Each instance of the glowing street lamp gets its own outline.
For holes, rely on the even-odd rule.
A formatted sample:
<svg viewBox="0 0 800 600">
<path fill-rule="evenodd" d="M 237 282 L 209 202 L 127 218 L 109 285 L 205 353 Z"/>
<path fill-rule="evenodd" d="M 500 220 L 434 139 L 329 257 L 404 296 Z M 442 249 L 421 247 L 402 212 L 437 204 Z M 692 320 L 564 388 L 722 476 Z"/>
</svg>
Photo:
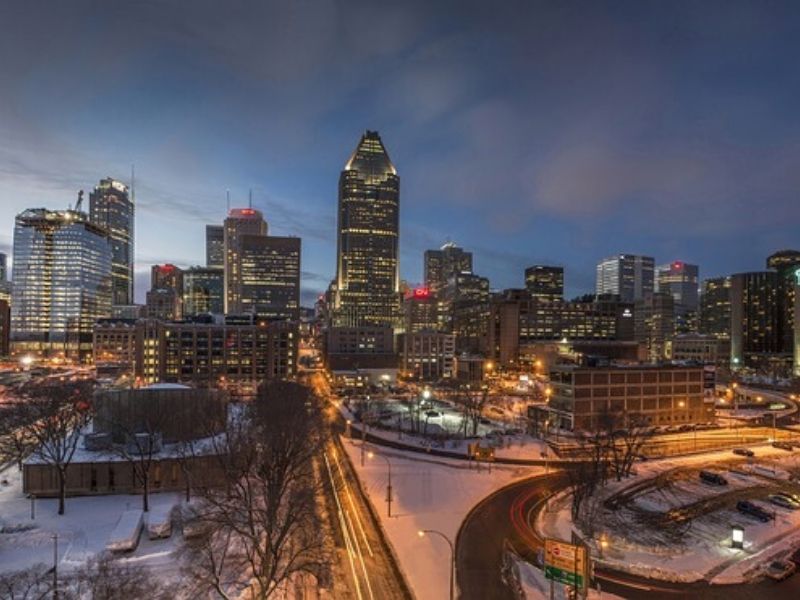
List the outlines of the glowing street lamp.
<svg viewBox="0 0 800 600">
<path fill-rule="evenodd" d="M 419 529 L 418 534 L 421 538 L 426 536 L 426 534 L 432 534 L 437 535 L 446 541 L 450 549 L 451 564 L 450 567 L 450 585 L 449 596 L 450 600 L 454 600 L 454 583 L 455 561 L 455 556 L 453 543 L 446 535 L 439 531 L 430 529 L 420 530 Z"/>
</svg>

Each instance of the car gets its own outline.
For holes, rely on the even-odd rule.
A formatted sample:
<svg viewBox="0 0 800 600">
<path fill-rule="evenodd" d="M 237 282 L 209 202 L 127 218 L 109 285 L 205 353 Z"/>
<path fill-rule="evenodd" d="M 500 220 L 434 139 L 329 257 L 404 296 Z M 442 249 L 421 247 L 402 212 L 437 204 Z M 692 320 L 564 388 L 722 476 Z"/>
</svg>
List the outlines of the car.
<svg viewBox="0 0 800 600">
<path fill-rule="evenodd" d="M 786 498 L 789 500 L 798 504 L 800 504 L 800 495 L 790 493 L 786 492 L 776 492 L 775 495 L 781 496 Z"/>
<path fill-rule="evenodd" d="M 485 425 L 490 425 L 492 424 L 491 421 L 485 418 L 480 418 L 479 421 L 480 424 Z"/>
<path fill-rule="evenodd" d="M 788 451 L 793 451 L 794 447 L 793 443 L 781 441 L 776 441 L 772 443 L 773 447 L 781 449 Z"/>
<path fill-rule="evenodd" d="M 741 500 L 736 503 L 736 508 L 739 512 L 757 519 L 762 522 L 767 522 L 774 519 L 774 515 L 770 513 L 755 503 L 745 500 Z"/>
<path fill-rule="evenodd" d="M 720 474 L 708 471 L 700 471 L 699 477 L 703 482 L 715 485 L 727 485 L 728 481 Z"/>
<path fill-rule="evenodd" d="M 435 410 L 429 410 L 425 413 L 427 417 L 433 418 L 441 416 L 441 413 Z"/>
<path fill-rule="evenodd" d="M 787 578 L 797 570 L 797 565 L 792 562 L 786 561 L 776 561 L 771 562 L 765 572 L 766 576 L 776 581 L 781 581 Z"/>
<path fill-rule="evenodd" d="M 786 509 L 793 510 L 800 508 L 800 504 L 789 498 L 783 495 L 777 494 L 773 494 L 768 497 L 768 499 L 771 503 Z"/>
<path fill-rule="evenodd" d="M 740 456 L 751 457 L 755 456 L 755 454 L 752 450 L 745 448 L 737 448 L 732 451 L 734 455 L 735 454 Z"/>
</svg>

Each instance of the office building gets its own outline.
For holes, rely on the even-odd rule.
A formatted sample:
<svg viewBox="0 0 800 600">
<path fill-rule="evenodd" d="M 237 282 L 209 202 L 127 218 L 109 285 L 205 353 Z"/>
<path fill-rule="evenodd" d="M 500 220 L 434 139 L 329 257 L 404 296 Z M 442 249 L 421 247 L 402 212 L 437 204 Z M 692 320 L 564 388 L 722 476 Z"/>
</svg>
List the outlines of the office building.
<svg viewBox="0 0 800 600">
<path fill-rule="evenodd" d="M 89 218 L 92 223 L 108 232 L 112 254 L 112 305 L 128 305 L 134 303 L 134 270 L 135 250 L 134 246 L 135 234 L 134 226 L 135 220 L 135 208 L 133 196 L 129 196 L 128 187 L 122 183 L 109 177 L 101 180 L 90 194 L 90 205 Z"/>
<path fill-rule="evenodd" d="M 562 301 L 564 293 L 564 272 L 562 267 L 539 265 L 535 265 L 525 269 L 525 288 L 532 297 L 541 301 L 550 302 Z"/>
<path fill-rule="evenodd" d="M 675 261 L 666 265 L 661 265 L 657 269 L 656 291 L 669 294 L 673 297 L 676 315 L 684 315 L 690 312 L 697 312 L 699 305 L 699 282 L 698 275 L 699 269 L 697 265 L 693 265 L 680 261 Z"/>
<path fill-rule="evenodd" d="M 196 316 L 202 314 L 222 314 L 224 310 L 224 270 L 220 268 L 191 267 L 183 272 L 183 316 Z"/>
<path fill-rule="evenodd" d="M 176 266 L 171 264 L 165 264 L 163 265 L 153 265 L 151 268 L 151 289 L 172 289 L 179 297 L 182 293 L 183 287 L 183 270 Z"/>
<path fill-rule="evenodd" d="M 783 373 L 791 362 L 792 351 L 785 347 L 782 331 L 783 307 L 778 272 L 772 271 L 734 274 L 731 278 L 730 296 L 731 300 L 731 367 L 735 369 L 746 367 L 771 375 Z"/>
<path fill-rule="evenodd" d="M 700 314 L 699 333 L 706 335 L 712 335 L 720 339 L 730 339 L 731 329 L 731 277 L 719 277 L 704 280 L 700 304 Z"/>
<path fill-rule="evenodd" d="M 621 254 L 603 259 L 597 266 L 596 295 L 616 295 L 624 302 L 634 302 L 643 298 L 646 294 L 654 292 L 654 259 L 650 257 L 625 254 Z"/>
<path fill-rule="evenodd" d="M 4 253 L 0 253 L 0 301 L 5 301 L 10 306 L 12 287 L 11 283 L 8 278 L 7 261 L 7 257 Z"/>
<path fill-rule="evenodd" d="M 96 319 L 110 316 L 112 295 L 112 248 L 107 230 L 91 222 L 85 213 L 73 210 L 55 211 L 44 209 L 29 209 L 16 216 L 14 234 L 13 291 L 11 310 L 12 332 L 12 350 L 15 355 L 63 356 L 72 360 L 91 361 L 93 323 Z"/>
<path fill-rule="evenodd" d="M 377 132 L 367 130 L 340 175 L 338 211 L 336 283 L 334 287 L 334 324 L 338 326 L 367 326 L 384 324 L 394 326 L 399 316 L 400 290 L 398 241 L 399 237 L 399 201 L 400 179 Z"/>
<path fill-rule="evenodd" d="M 790 250 L 783 250 L 770 255 L 767 260 L 767 268 L 776 272 L 778 276 L 778 300 L 781 306 L 780 329 L 782 352 L 794 353 L 794 316 L 795 290 L 800 270 L 800 251 Z"/>
<path fill-rule="evenodd" d="M 647 366 L 610 366 L 600 367 L 578 366 L 556 366 L 550 369 L 550 385 L 553 391 L 546 416 L 561 428 L 576 431 L 593 431 L 625 428 L 633 424 L 645 424 L 653 426 L 671 426 L 714 421 L 714 405 L 705 401 L 705 392 L 709 384 L 713 390 L 714 382 L 707 377 L 707 372 L 702 365 L 696 366 L 651 365 Z"/>
<path fill-rule="evenodd" d="M 432 382 L 437 382 L 444 379 L 450 379 L 454 377 L 455 355 L 455 339 L 453 335 L 427 330 L 415 332 L 407 332 L 398 336 L 398 342 L 401 360 L 400 369 L 405 377 L 419 381 Z"/>
<path fill-rule="evenodd" d="M 182 318 L 182 313 L 181 306 L 182 300 L 174 288 L 153 288 L 146 293 L 146 299 L 145 310 L 147 318 L 167 320 L 176 320 Z"/>
<path fill-rule="evenodd" d="M 10 307 L 9 302 L 5 299 L 0 299 L 0 357 L 5 357 L 9 355 L 10 351 L 10 340 L 11 318 Z"/>
<path fill-rule="evenodd" d="M 657 362 L 664 359 L 666 355 L 666 344 L 675 336 L 675 304 L 672 294 L 658 292 L 646 294 L 644 298 L 636 301 L 634 310 L 635 340 L 647 348 L 649 360 L 653 362 Z"/>
<path fill-rule="evenodd" d="M 238 246 L 239 258 L 238 289 L 235 294 L 238 314 L 252 314 L 271 319 L 299 319 L 301 244 L 300 238 L 259 235 L 241 235 Z"/>
<path fill-rule="evenodd" d="M 132 373 L 139 383 L 181 383 L 203 388 L 218 388 L 228 390 L 233 397 L 253 397 L 260 382 L 266 379 L 293 379 L 297 372 L 298 342 L 299 338 L 296 322 L 270 322 L 250 317 L 227 317 L 218 321 L 208 317 L 174 322 L 153 319 L 144 319 L 133 322 L 122 320 L 104 320 L 97 323 L 94 333 L 95 352 L 104 362 L 115 364 L 120 371 Z M 135 364 L 130 365 L 131 355 Z"/>
<path fill-rule="evenodd" d="M 447 284 L 450 278 L 461 273 L 472 273 L 473 267 L 472 253 L 465 251 L 450 241 L 437 250 L 427 250 L 424 254 L 424 273 L 425 287 L 435 294 L 441 291 Z"/>
<path fill-rule="evenodd" d="M 691 334 L 676 335 L 676 336 L 666 344 L 666 359 L 676 361 L 691 361 L 724 367 L 728 367 L 730 360 L 730 344 L 729 340 L 719 338 L 713 335 Z"/>
<path fill-rule="evenodd" d="M 403 328 L 406 333 L 414 333 L 422 331 L 437 331 L 440 325 L 439 318 L 439 303 L 437 297 L 426 287 L 416 288 L 405 295 L 403 306 L 404 317 Z"/>
<path fill-rule="evenodd" d="M 326 368 L 330 370 L 336 380 L 345 380 L 357 382 L 360 386 L 366 383 L 377 385 L 387 381 L 396 382 L 398 366 L 398 358 L 395 348 L 395 340 L 392 327 L 387 324 L 377 326 L 341 327 L 330 327 L 324 332 L 322 353 Z"/>
<path fill-rule="evenodd" d="M 205 243 L 206 255 L 206 268 L 214 268 L 223 269 L 225 261 L 224 231 L 224 226 L 220 225 L 206 225 L 206 239 Z"/>
<path fill-rule="evenodd" d="M 239 314 L 244 313 L 241 300 L 242 287 L 241 270 L 241 242 L 244 235 L 258 236 L 266 236 L 268 232 L 268 227 L 261 212 L 252 208 L 231 209 L 224 223 L 224 280 L 225 314 Z"/>
<path fill-rule="evenodd" d="M 0 253 L 0 282 L 5 282 L 8 280 L 7 263 L 7 255 L 4 253 Z"/>
<path fill-rule="evenodd" d="M 543 300 L 533 297 L 525 290 L 512 290 L 497 295 L 491 300 L 488 335 L 489 356 L 499 364 L 504 366 L 527 361 L 528 357 L 548 352 L 547 347 L 553 343 L 571 347 L 580 342 L 592 342 L 592 351 L 604 353 L 609 351 L 614 353 L 614 358 L 621 358 L 627 354 L 618 355 L 619 347 L 607 344 L 607 342 L 620 342 L 630 346 L 634 340 L 633 304 L 620 302 L 615 298 L 599 298 L 589 302 L 571 302 Z M 634 347 L 632 358 L 637 357 Z M 560 351 L 568 350 L 562 347 Z"/>
<path fill-rule="evenodd" d="M 456 353 L 478 354 L 486 351 L 489 320 L 490 288 L 489 279 L 472 273 L 458 273 L 449 278 L 447 285 L 441 290 L 442 329 L 446 332 L 454 334 L 456 338 Z"/>
</svg>

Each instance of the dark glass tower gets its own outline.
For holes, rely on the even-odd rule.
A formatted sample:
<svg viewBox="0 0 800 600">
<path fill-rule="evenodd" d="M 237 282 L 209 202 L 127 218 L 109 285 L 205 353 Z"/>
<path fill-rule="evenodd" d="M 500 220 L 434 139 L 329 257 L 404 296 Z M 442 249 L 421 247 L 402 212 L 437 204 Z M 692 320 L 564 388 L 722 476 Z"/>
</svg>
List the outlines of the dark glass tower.
<svg viewBox="0 0 800 600">
<path fill-rule="evenodd" d="M 105 178 L 99 182 L 90 195 L 90 221 L 108 232 L 112 253 L 112 304 L 117 305 L 129 305 L 133 303 L 134 295 L 134 225 L 135 207 L 126 185 L 111 178 Z"/>
<path fill-rule="evenodd" d="M 337 270 L 334 305 L 334 324 L 339 326 L 394 325 L 399 317 L 399 192 L 400 180 L 377 131 L 366 131 L 340 176 L 339 189 L 337 255 Z"/>
</svg>

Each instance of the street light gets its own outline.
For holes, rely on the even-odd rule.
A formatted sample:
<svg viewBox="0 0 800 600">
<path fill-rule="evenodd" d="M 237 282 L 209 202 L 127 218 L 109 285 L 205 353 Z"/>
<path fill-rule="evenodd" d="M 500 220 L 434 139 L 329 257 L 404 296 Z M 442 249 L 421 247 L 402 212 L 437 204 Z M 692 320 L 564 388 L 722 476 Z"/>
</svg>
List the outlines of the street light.
<svg viewBox="0 0 800 600">
<path fill-rule="evenodd" d="M 446 541 L 450 549 L 451 558 L 450 573 L 450 577 L 449 596 L 450 600 L 454 600 L 454 583 L 455 561 L 454 547 L 452 542 L 446 535 L 439 531 L 430 529 L 418 530 L 418 536 L 423 537 L 427 534 L 436 534 Z"/>
<path fill-rule="evenodd" d="M 387 490 L 387 495 L 386 499 L 387 503 L 387 516 L 391 518 L 392 492 L 392 477 L 391 464 L 387 456 L 381 454 L 380 457 L 386 461 L 388 471 Z M 371 450 L 368 455 L 371 460 L 375 455 Z"/>
<path fill-rule="evenodd" d="M 743 549 L 744 539 L 744 530 L 741 526 L 735 525 L 732 528 L 732 541 L 731 546 L 735 549 Z"/>
</svg>

